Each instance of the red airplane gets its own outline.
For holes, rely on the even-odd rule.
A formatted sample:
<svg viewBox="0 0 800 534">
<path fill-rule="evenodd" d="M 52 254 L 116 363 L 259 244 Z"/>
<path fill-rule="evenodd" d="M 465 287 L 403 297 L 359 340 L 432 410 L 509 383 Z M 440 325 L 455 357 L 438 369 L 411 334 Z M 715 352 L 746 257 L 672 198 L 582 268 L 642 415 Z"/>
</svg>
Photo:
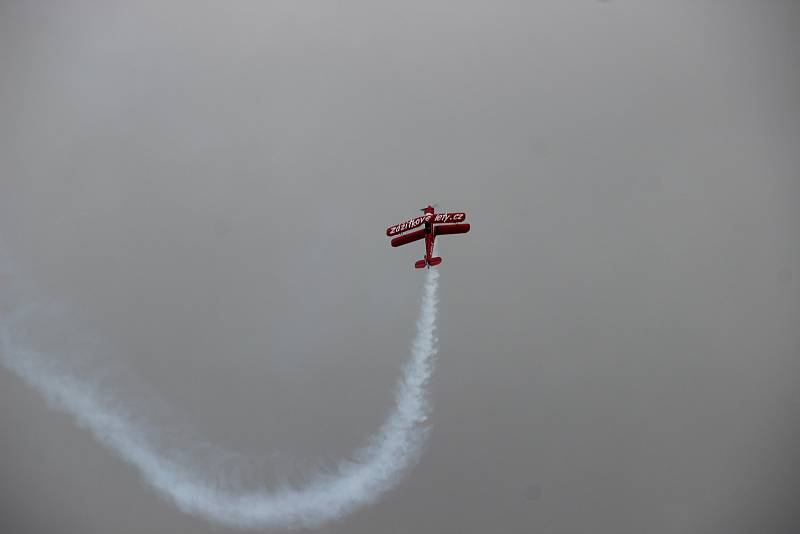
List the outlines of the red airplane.
<svg viewBox="0 0 800 534">
<path fill-rule="evenodd" d="M 388 228 L 386 232 L 388 237 L 397 236 L 390 241 L 393 248 L 425 238 L 426 252 L 424 258 L 415 262 L 415 268 L 419 269 L 438 265 L 442 262 L 442 258 L 432 256 L 436 236 L 442 235 L 468 233 L 471 225 L 463 222 L 466 218 L 466 214 L 462 212 L 436 214 L 434 208 L 430 205 L 422 209 L 423 215 Z M 404 235 L 399 235 L 424 225 L 424 228 Z"/>
</svg>

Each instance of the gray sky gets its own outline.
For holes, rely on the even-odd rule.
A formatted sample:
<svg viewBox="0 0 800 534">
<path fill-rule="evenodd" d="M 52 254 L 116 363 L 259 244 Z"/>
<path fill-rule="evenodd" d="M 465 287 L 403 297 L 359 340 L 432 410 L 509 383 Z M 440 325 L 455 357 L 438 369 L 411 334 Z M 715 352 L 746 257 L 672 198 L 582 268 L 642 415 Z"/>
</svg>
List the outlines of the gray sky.
<svg viewBox="0 0 800 534">
<path fill-rule="evenodd" d="M 392 387 L 407 356 L 423 279 L 412 267 L 423 246 L 390 249 L 384 231 L 432 201 L 449 211 L 467 210 L 473 232 L 442 242 L 440 358 L 433 385 L 434 429 L 420 465 L 378 504 L 319 530 L 328 533 L 778 533 L 800 532 L 796 501 L 800 488 L 800 239 L 800 4 L 789 1 L 653 1 L 409 2 L 114 3 L 110 2 L 0 3 L 0 235 L 43 293 L 68 305 L 111 352 L 210 441 L 268 459 L 278 476 L 344 456 L 379 426 L 392 404 Z M 138 475 L 4 368 L 0 372 L 0 526 L 3 532 L 117 533 L 226 531 L 179 512 L 145 486 Z"/>
</svg>

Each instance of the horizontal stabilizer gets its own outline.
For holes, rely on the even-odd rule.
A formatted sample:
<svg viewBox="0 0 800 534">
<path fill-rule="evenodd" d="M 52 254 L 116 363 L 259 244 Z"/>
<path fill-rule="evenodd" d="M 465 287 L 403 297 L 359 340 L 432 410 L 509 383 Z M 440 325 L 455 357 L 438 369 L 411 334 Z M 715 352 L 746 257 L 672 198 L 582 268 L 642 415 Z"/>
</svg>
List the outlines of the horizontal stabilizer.
<svg viewBox="0 0 800 534">
<path fill-rule="evenodd" d="M 426 265 L 426 260 L 422 259 L 415 262 L 415 268 L 420 269 L 425 267 Z"/>
<path fill-rule="evenodd" d="M 442 262 L 442 258 L 440 257 L 432 257 L 428 260 L 428 264 L 431 266 L 435 266 L 438 265 Z"/>
</svg>

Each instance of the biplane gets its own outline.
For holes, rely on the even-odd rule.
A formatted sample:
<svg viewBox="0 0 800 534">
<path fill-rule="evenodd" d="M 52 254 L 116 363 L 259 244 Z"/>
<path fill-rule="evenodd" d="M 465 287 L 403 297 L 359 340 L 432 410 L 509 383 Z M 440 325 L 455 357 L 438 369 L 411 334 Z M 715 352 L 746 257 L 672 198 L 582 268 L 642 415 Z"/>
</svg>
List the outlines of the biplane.
<svg viewBox="0 0 800 534">
<path fill-rule="evenodd" d="M 414 266 L 418 269 L 439 265 L 442 261 L 441 257 L 433 256 L 434 243 L 437 236 L 444 235 L 468 233 L 470 229 L 470 224 L 462 222 L 466 219 L 466 213 L 462 212 L 444 213 L 436 213 L 433 206 L 429 205 L 421 209 L 423 215 L 386 229 L 386 235 L 393 238 L 391 242 L 392 247 L 398 247 L 425 238 L 425 254 L 424 258 L 415 262 Z M 411 229 L 416 231 L 408 233 Z"/>
</svg>

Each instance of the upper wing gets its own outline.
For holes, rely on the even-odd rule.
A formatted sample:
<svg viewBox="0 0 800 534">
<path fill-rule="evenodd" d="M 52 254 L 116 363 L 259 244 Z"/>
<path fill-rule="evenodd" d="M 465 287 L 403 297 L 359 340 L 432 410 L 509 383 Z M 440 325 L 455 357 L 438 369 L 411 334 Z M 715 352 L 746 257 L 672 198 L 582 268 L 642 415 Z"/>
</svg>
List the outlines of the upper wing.
<svg viewBox="0 0 800 534">
<path fill-rule="evenodd" d="M 454 212 L 450 213 L 439 213 L 435 215 L 432 222 L 436 224 L 441 223 L 463 223 L 466 218 L 466 213 L 462 212 Z"/>
<path fill-rule="evenodd" d="M 397 225 L 390 227 L 386 230 L 386 235 L 390 237 L 394 236 L 421 226 L 422 224 L 431 220 L 433 216 L 430 214 L 426 214 Z"/>
<path fill-rule="evenodd" d="M 419 240 L 425 237 L 426 231 L 425 229 L 421 229 L 395 238 L 391 240 L 391 246 L 396 247 L 401 246 L 408 243 Z"/>
</svg>

